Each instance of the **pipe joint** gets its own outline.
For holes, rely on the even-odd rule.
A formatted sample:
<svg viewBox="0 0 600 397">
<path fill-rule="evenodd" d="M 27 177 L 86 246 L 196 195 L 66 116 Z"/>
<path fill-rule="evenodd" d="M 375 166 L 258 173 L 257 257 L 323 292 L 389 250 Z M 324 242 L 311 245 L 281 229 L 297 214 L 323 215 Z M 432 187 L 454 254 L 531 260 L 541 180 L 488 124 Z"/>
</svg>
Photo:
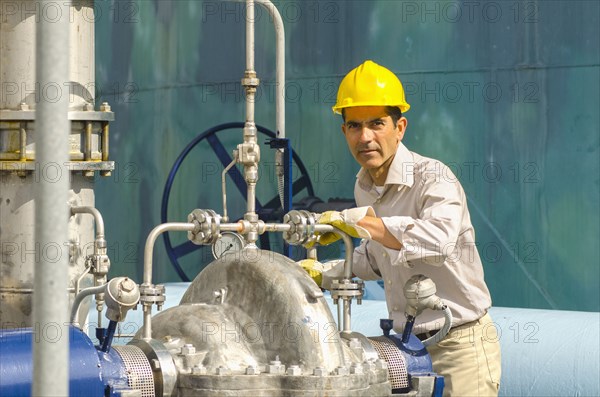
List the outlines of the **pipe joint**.
<svg viewBox="0 0 600 397">
<path fill-rule="evenodd" d="M 257 91 L 256 90 L 260 83 L 260 81 L 256 76 L 256 72 L 252 71 L 246 71 L 244 76 L 241 80 L 241 84 L 245 87 L 247 91 L 250 90 L 254 90 L 255 93 Z"/>
</svg>

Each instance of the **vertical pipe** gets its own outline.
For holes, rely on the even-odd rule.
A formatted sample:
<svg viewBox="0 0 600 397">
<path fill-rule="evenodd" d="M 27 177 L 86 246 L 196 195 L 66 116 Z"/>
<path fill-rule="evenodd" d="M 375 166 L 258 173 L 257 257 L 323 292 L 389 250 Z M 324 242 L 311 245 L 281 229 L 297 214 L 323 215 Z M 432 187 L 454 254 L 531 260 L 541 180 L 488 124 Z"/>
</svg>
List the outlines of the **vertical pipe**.
<svg viewBox="0 0 600 397">
<path fill-rule="evenodd" d="M 255 0 L 267 9 L 274 24 L 276 36 L 276 133 L 278 138 L 286 138 L 285 127 L 285 32 L 282 17 L 272 2 L 268 0 Z"/>
<path fill-rule="evenodd" d="M 256 77 L 254 61 L 255 43 L 255 36 L 254 32 L 255 28 L 255 5 L 254 0 L 247 0 L 246 11 L 246 68 L 245 77 Z M 247 89 L 246 96 L 246 124 L 248 127 L 250 123 L 253 128 L 255 120 L 255 89 Z M 247 138 L 251 138 L 248 133 L 245 132 L 244 141 L 246 142 Z"/>
<path fill-rule="evenodd" d="M 258 221 L 255 205 L 256 195 L 256 184 L 258 177 L 259 148 L 256 144 L 257 140 L 256 136 L 257 132 L 255 124 L 255 99 L 256 89 L 258 82 L 254 68 L 255 32 L 255 4 L 254 0 L 247 0 L 246 27 L 246 68 L 243 83 L 246 89 L 246 120 L 244 128 L 244 143 L 240 153 L 240 159 L 244 166 L 244 175 L 247 186 L 247 209 L 244 219 L 254 224 Z M 246 240 L 250 243 L 255 242 L 258 236 L 254 229 L 246 234 Z M 253 155 L 256 155 L 256 159 L 252 160 Z"/>
<path fill-rule="evenodd" d="M 248 183 L 247 186 L 247 213 L 252 214 L 256 213 L 255 199 L 256 201 L 256 183 Z"/>
<path fill-rule="evenodd" d="M 65 165 L 69 159 L 68 140 L 70 133 L 70 123 L 68 119 L 69 93 L 65 88 L 69 81 L 69 23 L 70 1 L 56 2 L 49 0 L 41 0 L 36 3 L 39 10 L 50 4 L 52 9 L 57 10 L 57 16 L 52 18 L 41 15 L 37 23 L 36 36 L 36 82 L 39 87 L 62 87 L 58 100 L 46 96 L 41 92 L 36 110 L 36 129 L 39 133 L 36 144 L 36 169 L 35 204 L 35 233 L 36 249 L 41 251 L 35 260 L 33 304 L 33 323 L 40 335 L 33 339 L 33 379 L 32 396 L 69 396 L 68 373 L 69 342 L 68 321 L 68 255 L 66 251 L 59 251 L 59 258 L 50 262 L 44 253 L 50 247 L 63 248 L 68 241 L 68 209 L 69 171 Z"/>
<path fill-rule="evenodd" d="M 254 0 L 247 0 L 246 25 L 246 70 L 250 71 L 254 71 L 254 53 L 255 47 L 254 33 L 255 11 L 255 5 Z"/>
<path fill-rule="evenodd" d="M 343 332 L 351 332 L 351 300 L 346 297 L 342 298 L 343 304 Z"/>
<path fill-rule="evenodd" d="M 339 298 L 335 302 L 337 306 L 337 311 L 338 325 L 338 329 L 344 329 L 343 323 L 342 306 L 342 301 L 341 303 Z"/>
</svg>

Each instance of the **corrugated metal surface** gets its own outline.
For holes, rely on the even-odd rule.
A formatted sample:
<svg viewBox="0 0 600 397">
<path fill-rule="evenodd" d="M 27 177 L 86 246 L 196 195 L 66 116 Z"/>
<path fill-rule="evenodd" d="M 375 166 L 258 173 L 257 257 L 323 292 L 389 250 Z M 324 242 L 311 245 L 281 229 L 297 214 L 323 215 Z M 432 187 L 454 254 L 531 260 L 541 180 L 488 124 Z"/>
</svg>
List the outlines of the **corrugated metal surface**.
<svg viewBox="0 0 600 397">
<path fill-rule="evenodd" d="M 392 69 L 402 79 L 412 108 L 407 114 L 409 126 L 404 142 L 410 149 L 447 162 L 459 177 L 467 193 L 490 288 L 496 305 L 600 311 L 599 280 L 599 177 L 600 37 L 598 1 L 283 1 L 278 3 L 287 30 L 287 133 L 310 172 L 319 197 L 351 197 L 356 164 L 346 151 L 338 120 L 330 111 L 341 76 L 368 57 Z M 243 92 L 238 84 L 244 69 L 244 4 L 215 1 L 97 1 L 97 78 L 100 100 L 110 101 L 118 119 L 111 127 L 111 152 L 118 169 L 112 177 L 98 182 L 97 203 L 105 215 L 114 273 L 141 273 L 141 252 L 147 234 L 159 221 L 160 198 L 167 173 L 180 150 L 199 132 L 221 122 L 243 120 Z M 183 219 L 192 207 L 222 209 L 215 185 L 220 167 L 206 143 L 187 163 L 173 189 L 171 220 Z M 256 115 L 258 123 L 274 129 L 274 34 L 266 11 L 258 13 L 256 69 L 262 81 Z M 270 157 L 266 153 L 258 197 L 270 199 L 274 194 Z M 157 280 L 176 280 L 161 244 L 157 250 Z M 230 206 L 241 211 L 243 205 L 232 189 Z M 233 144 L 241 140 L 241 132 L 223 140 Z"/>
</svg>

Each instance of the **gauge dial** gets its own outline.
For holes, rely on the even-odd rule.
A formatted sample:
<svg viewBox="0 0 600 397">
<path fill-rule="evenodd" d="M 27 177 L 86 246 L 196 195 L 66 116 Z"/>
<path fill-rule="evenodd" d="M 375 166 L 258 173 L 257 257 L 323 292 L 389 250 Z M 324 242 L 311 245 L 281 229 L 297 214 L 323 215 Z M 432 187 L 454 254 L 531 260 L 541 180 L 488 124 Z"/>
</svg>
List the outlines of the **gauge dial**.
<svg viewBox="0 0 600 397">
<path fill-rule="evenodd" d="M 215 259 L 220 259 L 224 254 L 229 253 L 238 253 L 243 249 L 246 244 L 242 236 L 236 233 L 232 232 L 222 232 L 220 236 L 217 240 L 212 247 L 212 252 Z"/>
</svg>

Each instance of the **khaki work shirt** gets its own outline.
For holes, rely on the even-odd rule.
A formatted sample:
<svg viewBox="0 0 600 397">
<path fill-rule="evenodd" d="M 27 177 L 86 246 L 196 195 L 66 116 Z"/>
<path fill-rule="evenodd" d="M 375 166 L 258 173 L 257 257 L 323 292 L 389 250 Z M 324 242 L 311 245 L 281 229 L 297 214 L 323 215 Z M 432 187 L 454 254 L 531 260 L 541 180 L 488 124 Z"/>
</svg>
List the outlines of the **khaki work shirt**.
<svg viewBox="0 0 600 397">
<path fill-rule="evenodd" d="M 358 206 L 372 206 L 388 230 L 404 247 L 400 250 L 390 249 L 375 241 L 363 240 L 355 250 L 353 273 L 365 280 L 384 279 L 386 302 L 397 333 L 403 329 L 405 321 L 405 300 L 403 290 L 406 281 L 415 274 L 422 274 L 431 278 L 437 286 L 437 295 L 450 307 L 453 317 L 453 327 L 478 319 L 483 316 L 491 305 L 490 293 L 485 283 L 482 263 L 475 244 L 475 234 L 471 222 L 464 191 L 460 183 L 448 167 L 439 161 L 409 151 L 401 142 L 392 163 L 382 193 L 378 193 L 368 172 L 363 169 L 358 172 L 354 195 Z M 426 309 L 416 320 L 414 333 L 440 329 L 445 321 L 442 312 Z"/>
</svg>

